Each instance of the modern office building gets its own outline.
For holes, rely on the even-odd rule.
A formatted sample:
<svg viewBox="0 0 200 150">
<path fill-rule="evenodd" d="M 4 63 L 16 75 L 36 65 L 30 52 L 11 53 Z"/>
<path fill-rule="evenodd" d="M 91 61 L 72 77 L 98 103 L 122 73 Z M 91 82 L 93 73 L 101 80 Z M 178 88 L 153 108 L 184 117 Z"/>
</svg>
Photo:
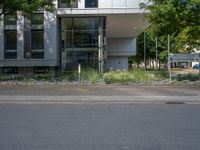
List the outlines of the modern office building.
<svg viewBox="0 0 200 150">
<path fill-rule="evenodd" d="M 10 14 L 3 15 L 0 24 L 0 71 L 4 73 L 9 73 L 42 72 L 48 68 L 52 70 L 57 69 L 63 70 L 63 71 L 76 69 L 78 64 L 85 68 L 93 68 L 101 71 L 111 69 L 128 69 L 128 57 L 136 55 L 136 36 L 147 27 L 147 23 L 143 18 L 142 14 L 145 13 L 139 9 L 139 5 L 143 0 L 78 0 L 69 6 L 63 3 L 64 0 L 54 0 L 56 10 L 53 12 L 39 11 L 33 14 L 32 18 L 27 19 L 18 11 L 16 15 Z"/>
</svg>

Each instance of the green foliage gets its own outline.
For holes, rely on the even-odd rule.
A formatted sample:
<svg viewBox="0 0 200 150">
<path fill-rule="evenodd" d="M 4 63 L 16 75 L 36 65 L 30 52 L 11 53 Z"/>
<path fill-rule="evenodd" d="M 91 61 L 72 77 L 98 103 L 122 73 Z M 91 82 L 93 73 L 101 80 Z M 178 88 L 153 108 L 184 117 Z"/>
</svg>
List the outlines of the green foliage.
<svg viewBox="0 0 200 150">
<path fill-rule="evenodd" d="M 146 83 L 150 81 L 158 81 L 163 80 L 167 78 L 168 78 L 168 73 L 163 71 L 147 71 L 140 69 L 134 69 L 130 71 L 112 71 L 105 73 L 103 77 L 106 84 L 125 84 Z"/>
<path fill-rule="evenodd" d="M 174 44 L 172 50 L 173 48 L 177 51 L 175 52 L 182 51 L 191 53 L 194 49 L 194 48 L 198 49 L 200 42 L 199 34 L 200 32 L 200 1 L 198 0 L 183 0 L 185 1 L 177 0 L 149 0 L 145 3 L 141 3 L 141 7 L 150 11 L 146 15 L 146 17 L 150 23 L 151 32 L 153 36 L 154 37 L 158 36 L 160 38 L 164 37 L 165 39 L 169 33 L 170 35 L 172 40 L 173 40 L 172 44 Z"/>
<path fill-rule="evenodd" d="M 10 13 L 15 13 L 17 11 L 21 11 L 26 14 L 26 13 L 29 14 L 36 10 L 40 9 L 51 10 L 54 8 L 53 1 L 51 0 L 33 0 L 35 1 L 29 0 L 2 0 L 4 1 L 0 1 L 0 6 L 1 12 L 0 10 L 0 15 Z"/>
<path fill-rule="evenodd" d="M 156 57 L 156 37 L 153 32 L 154 32 L 152 28 L 151 27 L 146 30 L 146 58 L 149 59 L 155 59 Z M 167 62 L 168 52 L 167 54 L 168 42 L 168 35 L 165 35 L 157 37 L 158 43 L 157 41 L 158 59 L 162 62 Z M 135 62 L 140 63 L 144 61 L 144 33 L 141 33 L 137 38 L 137 53 L 136 57 L 131 57 L 129 61 L 130 63 L 134 61 Z M 172 36 L 170 36 L 170 48 L 172 53 L 176 53 L 176 45 L 175 38 L 172 34 Z"/>
<path fill-rule="evenodd" d="M 66 83 L 69 79 L 66 73 L 64 72 L 59 72 L 56 76 L 56 80 L 61 81 L 66 81 Z"/>
<path fill-rule="evenodd" d="M 70 71 L 66 72 L 61 73 L 65 75 L 66 75 L 69 81 L 77 81 L 78 79 L 78 71 Z"/>
<path fill-rule="evenodd" d="M 155 75 L 158 80 L 160 80 L 164 79 L 169 78 L 169 73 L 164 71 L 156 71 L 154 75 Z"/>
<path fill-rule="evenodd" d="M 16 75 L 8 75 L 0 74 L 0 81 L 5 81 L 12 80 L 16 80 L 21 79 L 21 77 Z"/>
<path fill-rule="evenodd" d="M 44 9 L 48 11 L 53 11 L 54 7 L 54 5 L 53 0 L 0 0 L 0 16 L 4 15 L 2 14 L 15 13 L 17 11 L 21 11 L 25 14 L 30 14 L 34 11 L 38 10 L 39 9 Z M 65 3 L 70 4 L 70 3 L 75 0 L 63 0 Z"/>
<path fill-rule="evenodd" d="M 117 84 L 115 83 L 122 84 L 137 83 L 151 81 L 158 80 L 162 80 L 166 78 L 167 77 L 166 73 L 161 72 L 157 72 L 157 73 L 147 71 L 140 69 L 134 69 L 134 70 L 127 72 L 129 71 L 113 71 L 105 73 L 103 77 L 106 84 Z"/>
<path fill-rule="evenodd" d="M 200 76 L 198 74 L 194 74 L 188 73 L 190 74 L 179 74 L 177 78 L 178 81 L 187 81 L 185 80 L 191 81 L 195 81 L 200 80 Z"/>
<path fill-rule="evenodd" d="M 95 84 L 99 78 L 99 76 L 98 72 L 92 69 L 84 69 L 86 70 L 82 70 L 81 73 L 81 81 L 89 81 L 93 84 Z"/>
</svg>

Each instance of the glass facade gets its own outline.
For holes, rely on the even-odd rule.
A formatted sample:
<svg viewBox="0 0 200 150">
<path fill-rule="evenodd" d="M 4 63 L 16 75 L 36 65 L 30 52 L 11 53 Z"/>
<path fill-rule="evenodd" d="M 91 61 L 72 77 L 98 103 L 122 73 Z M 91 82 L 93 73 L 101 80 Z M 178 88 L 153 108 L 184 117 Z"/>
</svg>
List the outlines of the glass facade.
<svg viewBox="0 0 200 150">
<path fill-rule="evenodd" d="M 58 7 L 61 8 L 78 8 L 78 0 L 71 0 L 71 2 L 69 2 L 65 0 L 58 0 Z"/>
<path fill-rule="evenodd" d="M 85 0 L 85 8 L 97 8 L 98 6 L 98 0 Z"/>
<path fill-rule="evenodd" d="M 31 20 L 31 24 L 34 25 L 43 25 L 44 23 L 44 14 L 42 13 L 36 13 L 32 15 Z"/>
<path fill-rule="evenodd" d="M 5 54 L 4 52 L 5 56 L 4 55 L 5 59 L 16 59 L 17 57 L 17 31 L 15 30 L 5 30 L 4 33 L 4 44 Z"/>
<path fill-rule="evenodd" d="M 31 17 L 31 21 L 30 19 L 25 17 L 24 26 L 24 39 L 26 39 L 26 41 L 24 44 L 24 58 L 27 59 L 44 59 L 44 13 L 33 13 Z"/>
<path fill-rule="evenodd" d="M 3 67 L 2 69 L 2 73 L 5 74 L 18 74 L 18 67 Z"/>
<path fill-rule="evenodd" d="M 43 30 L 32 30 L 31 33 L 31 37 L 32 37 L 31 39 L 32 43 L 31 41 L 32 54 L 32 58 L 35 59 L 40 59 L 44 58 L 44 34 Z"/>
<path fill-rule="evenodd" d="M 61 21 L 61 37 L 62 59 L 62 68 L 66 70 L 71 69 L 75 69 L 79 63 L 80 64 L 81 64 L 83 68 L 89 68 L 98 69 L 98 59 L 99 49 L 100 39 L 102 44 L 105 36 L 105 21 L 104 17 L 96 17 L 86 18 L 82 17 L 78 18 L 74 17 L 76 18 L 62 18 Z M 102 38 L 100 38 L 100 35 L 102 35 Z"/>
<path fill-rule="evenodd" d="M 15 14 L 5 14 L 4 17 L 4 23 L 5 27 L 7 25 L 16 25 L 17 23 L 17 15 Z"/>
<path fill-rule="evenodd" d="M 16 28 L 17 22 L 17 18 L 16 14 L 5 14 L 4 17 L 4 24 L 5 28 L 4 33 L 4 58 L 7 59 L 16 59 L 17 57 L 17 32 Z"/>
<path fill-rule="evenodd" d="M 44 35 L 43 30 L 32 30 L 32 34 L 31 32 L 32 36 L 32 45 L 31 43 L 32 47 L 32 50 L 37 50 L 42 49 L 43 51 L 44 47 L 44 40 L 43 33 Z"/>
</svg>

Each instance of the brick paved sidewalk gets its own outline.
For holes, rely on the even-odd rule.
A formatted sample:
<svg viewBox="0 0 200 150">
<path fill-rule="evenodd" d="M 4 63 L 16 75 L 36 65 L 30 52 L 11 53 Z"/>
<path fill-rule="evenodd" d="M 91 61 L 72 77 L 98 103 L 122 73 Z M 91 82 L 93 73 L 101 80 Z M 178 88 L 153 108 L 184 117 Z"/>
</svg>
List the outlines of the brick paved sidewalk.
<svg viewBox="0 0 200 150">
<path fill-rule="evenodd" d="M 123 103 L 182 103 L 200 103 L 200 86 L 0 86 L 0 103 L 9 103 L 13 102 L 22 103 L 71 103 L 95 102 L 102 103 L 108 102 Z"/>
</svg>

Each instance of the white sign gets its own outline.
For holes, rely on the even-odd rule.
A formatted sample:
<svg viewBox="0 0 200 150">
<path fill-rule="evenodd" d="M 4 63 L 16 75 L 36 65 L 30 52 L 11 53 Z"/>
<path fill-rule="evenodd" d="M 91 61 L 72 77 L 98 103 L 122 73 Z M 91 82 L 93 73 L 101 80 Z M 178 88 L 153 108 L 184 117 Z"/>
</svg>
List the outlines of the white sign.
<svg viewBox="0 0 200 150">
<path fill-rule="evenodd" d="M 170 61 L 173 62 L 199 62 L 200 60 L 200 54 L 170 54 L 169 57 Z"/>
</svg>

